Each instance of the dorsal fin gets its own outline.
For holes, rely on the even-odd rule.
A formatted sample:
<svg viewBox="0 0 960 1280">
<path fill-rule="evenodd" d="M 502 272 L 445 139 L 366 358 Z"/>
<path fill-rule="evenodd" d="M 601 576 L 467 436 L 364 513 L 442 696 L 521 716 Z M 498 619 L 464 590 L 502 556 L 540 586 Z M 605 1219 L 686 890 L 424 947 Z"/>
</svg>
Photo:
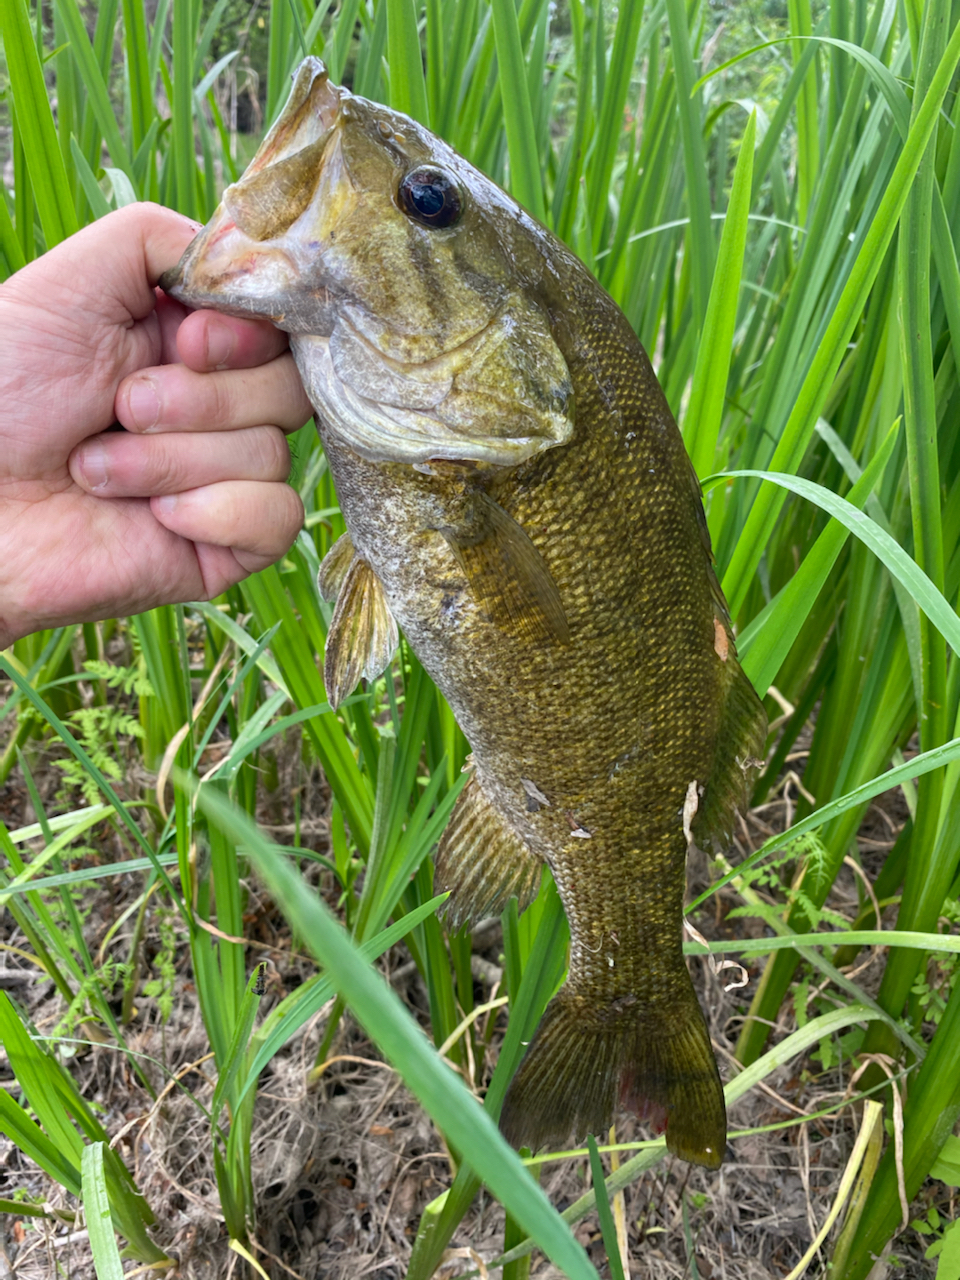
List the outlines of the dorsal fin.
<svg viewBox="0 0 960 1280">
<path fill-rule="evenodd" d="M 767 718 L 761 701 L 739 664 L 729 610 L 715 571 L 711 540 L 703 506 L 700 482 L 692 463 L 684 451 L 687 477 L 693 491 L 697 522 L 714 609 L 714 649 L 718 662 L 722 663 L 724 707 L 715 745 L 714 766 L 692 827 L 694 837 L 700 845 L 715 844 L 724 851 L 729 850 L 736 811 L 746 808 L 753 783 L 765 752 Z"/>
<path fill-rule="evenodd" d="M 382 585 L 366 560 L 354 554 L 339 589 L 336 607 L 327 637 L 324 665 L 324 682 L 329 702 L 334 709 L 352 692 L 361 678 L 374 679 L 384 671 L 391 661 L 399 642 L 397 626 L 385 597 Z"/>
<path fill-rule="evenodd" d="M 703 848 L 714 844 L 724 851 L 730 848 L 736 812 L 747 807 L 752 786 L 765 754 L 767 719 L 762 703 L 739 663 L 731 624 L 721 595 L 714 616 L 715 639 L 714 652 L 723 672 L 724 706 L 714 748 L 714 765 L 702 800 L 692 826 L 693 837 Z"/>
<path fill-rule="evenodd" d="M 436 861 L 434 892 L 452 891 L 445 910 L 448 922 L 454 930 L 462 925 L 502 911 L 511 896 L 518 897 L 518 907 L 521 912 L 535 897 L 539 886 L 541 862 L 493 807 L 474 773 L 460 796 L 441 839 Z"/>
<path fill-rule="evenodd" d="M 479 491 L 471 496 L 470 521 L 459 527 L 440 527 L 468 581 L 473 595 L 481 609 L 499 626 L 531 640 L 553 640 L 565 645 L 570 641 L 570 631 L 560 593 L 541 554 L 523 528 L 486 493 Z"/>
</svg>

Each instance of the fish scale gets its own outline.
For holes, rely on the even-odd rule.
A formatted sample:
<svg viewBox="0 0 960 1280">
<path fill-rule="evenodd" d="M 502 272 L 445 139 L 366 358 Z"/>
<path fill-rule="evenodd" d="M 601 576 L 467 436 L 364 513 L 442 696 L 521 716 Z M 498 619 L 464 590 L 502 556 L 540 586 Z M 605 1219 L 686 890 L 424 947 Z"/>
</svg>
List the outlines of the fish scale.
<svg viewBox="0 0 960 1280">
<path fill-rule="evenodd" d="M 534 1147 L 606 1129 L 621 1104 L 666 1130 L 668 1148 L 686 1159 L 716 1168 L 726 1146 L 723 1094 L 707 1031 L 682 954 L 681 927 L 688 835 L 723 843 L 765 738 L 763 709 L 737 663 L 730 622 L 713 570 L 698 485 L 651 365 L 623 315 L 572 253 L 498 188 L 414 121 L 329 85 L 321 63 L 309 58 L 299 70 L 290 101 L 253 162 L 255 177 L 242 179 L 163 285 L 187 303 L 268 316 L 291 329 L 291 347 L 312 402 L 349 535 L 325 560 L 320 582 L 340 595 L 328 638 L 325 677 L 334 706 L 366 675 L 385 669 L 399 628 L 446 698 L 472 746 L 471 774 L 437 852 L 436 888 L 449 890 L 448 917 L 455 926 L 535 896 L 541 864 L 549 864 L 571 926 L 567 980 L 550 1004 L 505 1099 L 501 1125 L 510 1140 Z"/>
</svg>

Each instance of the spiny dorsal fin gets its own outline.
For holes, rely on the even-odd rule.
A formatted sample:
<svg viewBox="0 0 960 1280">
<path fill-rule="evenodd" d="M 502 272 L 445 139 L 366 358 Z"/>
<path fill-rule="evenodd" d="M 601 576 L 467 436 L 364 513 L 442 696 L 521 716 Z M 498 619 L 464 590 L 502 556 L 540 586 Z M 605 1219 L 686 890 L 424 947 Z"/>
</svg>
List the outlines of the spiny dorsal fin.
<svg viewBox="0 0 960 1280">
<path fill-rule="evenodd" d="M 335 542 L 325 556 L 321 564 L 318 576 L 318 587 L 323 600 L 335 601 L 355 555 L 355 551 L 349 533 L 344 533 Z"/>
<path fill-rule="evenodd" d="M 502 911 L 510 896 L 517 896 L 520 912 L 533 900 L 539 886 L 541 862 L 494 808 L 474 773 L 459 798 L 441 840 L 436 859 L 435 892 L 452 891 L 445 910 L 448 923 L 454 929 Z"/>
<path fill-rule="evenodd" d="M 562 644 L 570 643 L 570 630 L 559 591 L 542 556 L 522 527 L 485 493 L 478 492 L 473 495 L 470 524 L 458 528 L 444 527 L 439 530 L 449 543 L 479 605 L 497 625 L 531 640 L 555 640 Z"/>
<path fill-rule="evenodd" d="M 355 555 L 338 591 L 337 602 L 327 639 L 324 666 L 324 682 L 329 702 L 334 709 L 353 691 L 362 676 L 369 680 L 378 677 L 389 664 L 398 645 L 397 626 L 385 597 L 382 585 L 365 559 Z"/>
</svg>

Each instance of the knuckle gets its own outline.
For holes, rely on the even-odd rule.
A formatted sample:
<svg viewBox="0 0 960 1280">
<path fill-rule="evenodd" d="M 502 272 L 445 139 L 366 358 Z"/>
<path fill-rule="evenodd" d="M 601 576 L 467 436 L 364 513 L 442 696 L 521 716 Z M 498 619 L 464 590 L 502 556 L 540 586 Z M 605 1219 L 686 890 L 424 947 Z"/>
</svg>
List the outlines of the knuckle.
<svg viewBox="0 0 960 1280">
<path fill-rule="evenodd" d="M 211 422 L 220 427 L 228 427 L 234 424 L 237 414 L 237 409 L 232 392 L 232 384 L 229 378 L 220 373 L 203 375 L 209 379 L 209 395 L 210 399 L 208 410 Z"/>
<path fill-rule="evenodd" d="M 163 437 L 157 437 L 154 443 L 156 447 L 152 448 L 149 467 L 150 486 L 157 494 L 168 494 L 180 492 L 189 487 L 180 448 L 171 447 L 171 441 Z"/>
<path fill-rule="evenodd" d="M 279 428 L 271 426 L 263 429 L 257 439 L 257 460 L 258 470 L 264 479 L 280 481 L 287 479 L 290 469 L 290 456 L 285 437 Z"/>
</svg>

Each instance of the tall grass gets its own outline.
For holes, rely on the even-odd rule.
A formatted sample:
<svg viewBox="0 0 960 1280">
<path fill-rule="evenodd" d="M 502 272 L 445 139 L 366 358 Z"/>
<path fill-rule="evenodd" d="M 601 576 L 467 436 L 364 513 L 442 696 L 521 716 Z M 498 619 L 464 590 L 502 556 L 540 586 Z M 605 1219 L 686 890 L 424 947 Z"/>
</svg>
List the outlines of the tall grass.
<svg viewBox="0 0 960 1280">
<path fill-rule="evenodd" d="M 308 0 L 273 0 L 268 8 L 267 118 L 282 104 L 290 71 L 306 51 L 320 55 L 360 93 L 397 105 L 431 126 L 558 231 L 620 304 L 650 353 L 705 485 L 708 519 L 746 670 L 774 713 L 788 706 L 754 799 L 764 800 L 816 707 L 797 826 L 730 873 L 775 936 L 737 1048 L 746 1072 L 727 1088 L 732 1098 L 784 1058 L 762 1050 L 798 967 L 817 969 L 840 1005 L 829 1026 L 864 1025 L 863 1053 L 903 1054 L 912 1079 L 901 1144 L 890 1142 L 837 1258 L 841 1280 L 863 1276 L 899 1223 L 899 1175 L 914 1195 L 960 1115 L 960 988 L 948 957 L 931 985 L 930 957 L 956 954 L 960 812 L 960 431 L 960 140 L 960 14 L 946 1 L 830 0 L 821 11 L 799 0 L 759 48 L 731 6 L 736 59 L 706 65 L 716 18 L 702 0 L 623 4 L 616 15 L 575 0 L 555 14 L 545 0 L 344 0 L 335 13 Z M 66 869 L 72 842 L 109 813 L 144 895 L 162 894 L 182 918 L 218 1079 L 208 1129 L 229 1234 L 243 1248 L 254 1212 L 248 1140 L 258 1076 L 273 1054 L 336 992 L 323 1055 L 346 1002 L 389 1054 L 464 1160 L 451 1190 L 425 1212 L 409 1275 L 430 1276 L 482 1180 L 507 1203 L 513 1277 L 529 1233 L 570 1276 L 595 1274 L 584 1253 L 491 1126 L 529 1034 L 562 975 L 565 920 L 550 881 L 525 916 L 503 915 L 510 1028 L 480 1111 L 453 1074 L 441 1069 L 364 963 L 404 937 L 429 990 L 433 1040 L 443 1045 L 473 1008 L 467 936 L 447 937 L 436 916 L 429 855 L 455 800 L 467 745 L 435 689 L 405 646 L 392 673 L 330 712 L 319 673 L 330 612 L 315 587 L 318 562 L 343 528 L 325 459 L 309 429 L 299 436 L 306 528 L 285 560 L 215 601 L 27 637 L 0 657 L 8 679 L 0 781 L 22 760 L 26 780 L 36 735 L 59 740 L 89 790 L 87 806 L 48 816 L 34 787 L 39 828 L 0 834 L 0 897 L 65 1000 L 83 1005 L 123 1047 L 125 1031 L 108 1004 L 112 978 L 89 954 L 73 901 L 92 872 Z M 152 23 L 137 0 L 85 10 L 74 0 L 31 11 L 25 0 L 1 0 L 13 182 L 0 199 L 0 266 L 5 276 L 109 208 L 146 197 L 206 218 L 250 147 L 230 126 L 239 83 L 222 1 L 161 0 Z M 144 1206 L 68 1075 L 4 1002 L 0 1030 L 23 1100 L 0 1091 L 0 1127 L 70 1192 L 90 1191 L 143 1262 L 157 1261 Z M 322 766 L 332 794 L 330 859 L 348 940 L 279 852 L 254 829 L 257 771 L 272 739 L 298 729 Z M 94 700 L 110 695 L 104 641 L 127 635 L 144 764 L 170 777 L 159 808 L 115 788 L 95 759 L 97 743 L 74 736 L 79 681 Z M 250 858 L 326 967 L 258 1023 L 259 987 L 243 945 L 242 876 Z M 862 902 L 856 932 L 826 928 L 822 909 L 873 796 L 902 785 L 913 816 Z M 878 939 L 890 948 L 875 1001 L 838 968 Z M 749 891 L 753 870 L 784 850 L 793 860 L 774 907 Z M 201 758 L 215 728 L 226 724 L 230 749 L 199 786 Z M 664 1154 L 655 1143 L 608 1179 L 610 1195 Z M 898 907 L 897 929 L 878 933 L 872 898 Z M 826 1032 L 817 1018 L 796 1033 L 796 1051 Z M 761 98 L 757 67 L 778 87 Z M 40 834 L 44 851 L 27 855 L 26 840 Z M 228 51 L 211 62 L 214 35 Z"/>
</svg>

